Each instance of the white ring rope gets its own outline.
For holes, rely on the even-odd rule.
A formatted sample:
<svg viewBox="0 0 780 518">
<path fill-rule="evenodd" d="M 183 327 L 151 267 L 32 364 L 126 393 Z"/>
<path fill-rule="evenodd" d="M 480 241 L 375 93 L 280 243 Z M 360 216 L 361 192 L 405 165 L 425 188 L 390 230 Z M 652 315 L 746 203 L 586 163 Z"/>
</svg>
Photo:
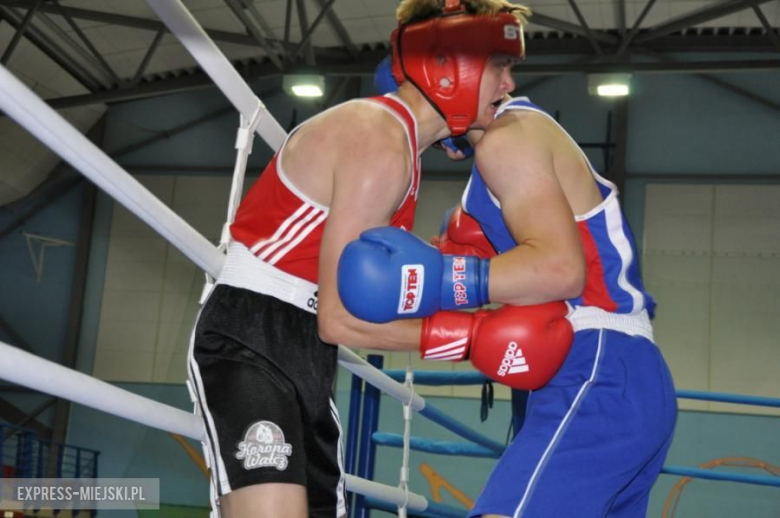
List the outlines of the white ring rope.
<svg viewBox="0 0 780 518">
<path fill-rule="evenodd" d="M 247 120 L 251 120 L 258 102 L 267 116 L 258 124 L 256 131 L 275 152 L 280 148 L 286 137 L 286 132 L 252 91 L 236 70 L 187 9 L 179 0 L 147 0 L 147 2 L 169 29 L 187 49 L 242 116 Z"/>
<path fill-rule="evenodd" d="M 339 365 L 387 394 L 397 400 L 403 403 L 408 402 L 410 407 L 415 411 L 420 412 L 426 405 L 425 400 L 413 391 L 391 378 L 386 374 L 377 369 L 351 350 L 339 345 L 338 356 Z"/>
<path fill-rule="evenodd" d="M 19 385 L 65 399 L 152 427 L 201 441 L 205 440 L 205 429 L 201 419 L 190 413 L 143 397 L 90 376 L 68 368 L 26 352 L 0 341 L 0 377 Z"/>
<path fill-rule="evenodd" d="M 92 377 L 23 351 L 0 341 L 0 378 L 28 388 L 62 398 L 158 429 L 200 441 L 204 441 L 205 429 L 201 418 L 177 408 L 151 400 Z M 407 495 L 398 488 L 366 480 L 347 474 L 346 479 L 347 490 L 394 504 L 400 505 L 407 500 Z M 424 496 L 408 493 L 409 509 L 424 512 L 428 507 L 428 501 Z"/>
<path fill-rule="evenodd" d="M 149 225 L 202 269 L 214 277 L 218 276 L 224 262 L 224 256 L 205 238 L 157 198 L 147 189 L 77 130 L 0 64 L 0 109 L 35 136 L 113 198 Z"/>
</svg>

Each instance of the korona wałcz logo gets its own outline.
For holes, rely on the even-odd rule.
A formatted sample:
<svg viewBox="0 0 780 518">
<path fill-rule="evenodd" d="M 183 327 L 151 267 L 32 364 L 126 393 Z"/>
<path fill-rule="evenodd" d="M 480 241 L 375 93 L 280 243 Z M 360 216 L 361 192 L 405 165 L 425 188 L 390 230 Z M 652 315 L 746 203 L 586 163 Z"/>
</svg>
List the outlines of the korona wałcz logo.
<svg viewBox="0 0 780 518">
<path fill-rule="evenodd" d="M 286 469 L 288 462 L 288 458 L 292 453 L 292 445 L 286 442 L 281 428 L 271 421 L 259 421 L 248 428 L 244 440 L 238 444 L 238 450 L 235 456 L 238 460 L 243 460 L 243 465 L 246 470 L 264 467 L 275 467 L 280 471 Z"/>
</svg>

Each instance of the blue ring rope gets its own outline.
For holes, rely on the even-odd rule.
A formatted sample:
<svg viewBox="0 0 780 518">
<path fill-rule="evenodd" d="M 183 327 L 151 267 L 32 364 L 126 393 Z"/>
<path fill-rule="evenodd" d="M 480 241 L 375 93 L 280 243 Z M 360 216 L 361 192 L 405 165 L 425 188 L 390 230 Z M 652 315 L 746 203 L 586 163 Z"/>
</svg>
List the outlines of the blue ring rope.
<svg viewBox="0 0 780 518">
<path fill-rule="evenodd" d="M 447 441 L 440 441 L 417 437 L 410 437 L 410 448 L 413 450 L 436 454 L 499 459 L 500 454 L 489 448 L 471 443 Z M 372 436 L 372 440 L 378 445 L 393 447 L 403 447 L 403 436 L 399 434 L 380 432 L 375 432 Z"/>
<path fill-rule="evenodd" d="M 460 436 L 486 448 L 492 450 L 500 455 L 505 449 L 504 445 L 487 437 L 464 425 L 440 410 L 428 404 L 417 413 L 444 427 Z"/>
<path fill-rule="evenodd" d="M 414 384 L 432 386 L 455 385 L 479 385 L 491 380 L 479 372 L 452 372 L 430 371 L 414 371 Z M 676 397 L 684 399 L 691 399 L 761 406 L 775 407 L 780 408 L 780 399 L 766 397 L 746 395 L 687 390 L 676 390 Z M 405 371 L 399 370 L 386 370 L 382 371 L 396 381 L 404 382 Z"/>
<path fill-rule="evenodd" d="M 704 400 L 762 406 L 776 407 L 780 408 L 780 399 L 773 398 L 723 393 L 716 393 L 699 391 L 685 390 L 678 390 L 676 393 L 678 398 Z"/>
<path fill-rule="evenodd" d="M 691 468 L 680 466 L 666 466 L 662 469 L 662 473 L 697 478 L 722 481 L 727 481 L 769 486 L 780 487 L 780 476 L 775 476 L 747 475 L 741 474 L 720 472 L 698 468 Z"/>
<path fill-rule="evenodd" d="M 478 372 L 452 372 L 430 371 L 414 371 L 414 383 L 421 385 L 432 386 L 455 385 L 479 385 L 490 380 L 484 375 Z M 384 373 L 396 381 L 403 382 L 405 379 L 405 370 L 383 370 Z"/>
</svg>

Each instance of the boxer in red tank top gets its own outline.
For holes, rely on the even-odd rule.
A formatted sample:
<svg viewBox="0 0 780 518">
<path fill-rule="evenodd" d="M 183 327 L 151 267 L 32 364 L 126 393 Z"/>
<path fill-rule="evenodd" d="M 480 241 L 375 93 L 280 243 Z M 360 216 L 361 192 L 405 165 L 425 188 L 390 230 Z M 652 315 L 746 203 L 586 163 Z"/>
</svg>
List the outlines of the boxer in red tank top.
<svg viewBox="0 0 780 518">
<path fill-rule="evenodd" d="M 228 517 L 336 517 L 345 515 L 345 481 L 341 456 L 341 428 L 331 394 L 339 345 L 385 349 L 412 349 L 420 346 L 421 322 L 417 319 L 377 326 L 354 318 L 344 309 L 337 291 L 337 264 L 343 248 L 368 228 L 389 225 L 411 231 L 420 181 L 420 153 L 433 143 L 470 127 L 483 127 L 493 119 L 498 101 L 509 91 L 508 71 L 493 64 L 495 54 L 522 53 L 521 21 L 510 13 L 510 4 L 488 0 L 471 2 L 482 6 L 478 12 L 452 0 L 438 12 L 430 12 L 430 4 L 419 0 L 403 0 L 399 8 L 399 26 L 392 36 L 399 63 L 406 63 L 410 79 L 395 95 L 345 102 L 308 120 L 292 132 L 241 203 L 233 226 L 226 264 L 201 311 L 194 331 L 189 363 L 190 382 L 208 433 L 206 449 L 212 476 L 213 512 Z M 459 77 L 453 63 L 481 72 Z M 484 34 L 471 43 L 462 37 L 462 30 Z M 435 52 L 446 60 L 424 60 L 424 52 Z M 435 84 L 423 84 L 423 77 L 437 77 Z M 420 9 L 425 9 L 425 20 L 417 21 Z"/>
</svg>

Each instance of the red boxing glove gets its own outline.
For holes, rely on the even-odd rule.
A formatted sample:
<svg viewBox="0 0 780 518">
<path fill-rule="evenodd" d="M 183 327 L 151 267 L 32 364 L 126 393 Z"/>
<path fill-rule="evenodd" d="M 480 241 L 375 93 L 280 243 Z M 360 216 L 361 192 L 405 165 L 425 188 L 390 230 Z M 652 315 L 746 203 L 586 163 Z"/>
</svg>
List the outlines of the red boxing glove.
<svg viewBox="0 0 780 518">
<path fill-rule="evenodd" d="M 566 317 L 568 309 L 564 302 L 553 302 L 544 304 L 528 306 L 504 306 L 496 310 L 481 310 L 474 313 L 443 311 L 424 319 L 421 340 L 421 355 L 422 359 L 460 361 L 469 358 L 476 369 L 497 382 L 519 390 L 536 390 L 546 385 L 558 371 L 570 350 L 573 338 L 573 329 Z"/>
<path fill-rule="evenodd" d="M 443 254 L 454 255 L 467 255 L 476 256 L 482 259 L 489 259 L 498 254 L 486 237 L 477 221 L 463 210 L 460 204 L 452 213 L 447 224 L 446 230 L 442 233 L 436 246 Z"/>
</svg>

